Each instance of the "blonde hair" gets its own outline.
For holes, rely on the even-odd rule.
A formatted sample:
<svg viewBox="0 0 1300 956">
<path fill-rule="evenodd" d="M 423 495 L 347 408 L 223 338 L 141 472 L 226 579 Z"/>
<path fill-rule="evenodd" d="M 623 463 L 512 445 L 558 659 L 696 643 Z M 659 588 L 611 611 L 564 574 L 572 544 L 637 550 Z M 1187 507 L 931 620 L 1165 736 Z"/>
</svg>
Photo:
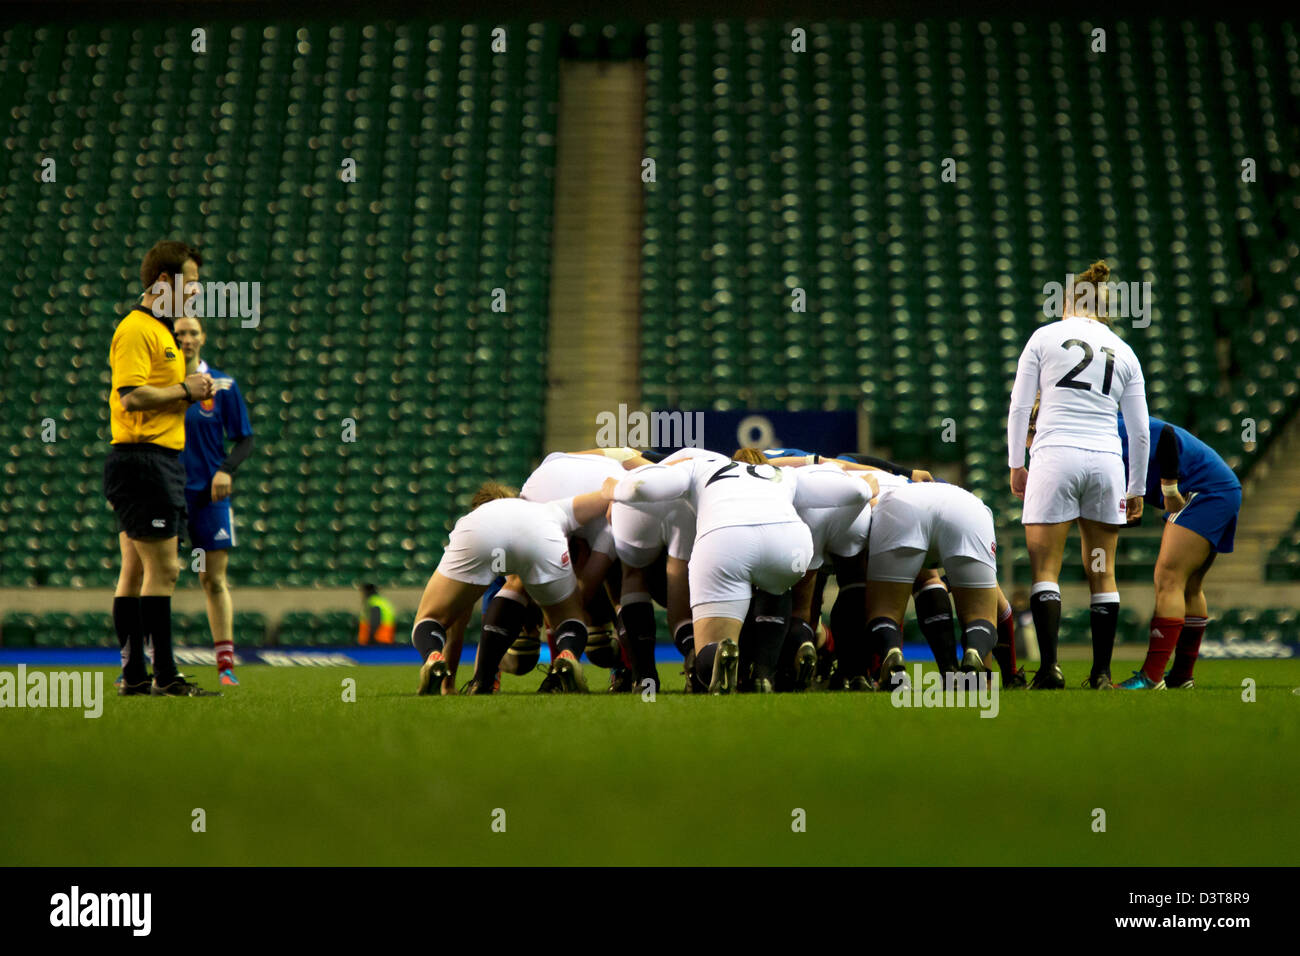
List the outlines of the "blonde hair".
<svg viewBox="0 0 1300 956">
<path fill-rule="evenodd" d="M 736 450 L 731 460 L 751 465 L 765 464 L 768 460 L 761 450 L 755 447 L 743 447 Z"/>
<path fill-rule="evenodd" d="M 1093 314 L 1087 316 L 1110 326 L 1108 293 L 1106 283 L 1111 271 L 1104 259 L 1095 262 L 1083 273 L 1076 277 L 1073 292 L 1075 301 L 1071 303 L 1074 315 L 1085 315 L 1079 309 L 1080 299 L 1087 295 L 1087 289 L 1091 290 L 1094 307 Z"/>
<path fill-rule="evenodd" d="M 481 505 L 493 500 L 518 497 L 518 490 L 514 488 L 493 480 L 489 480 L 482 483 L 472 497 L 470 507 L 471 512 Z"/>
</svg>

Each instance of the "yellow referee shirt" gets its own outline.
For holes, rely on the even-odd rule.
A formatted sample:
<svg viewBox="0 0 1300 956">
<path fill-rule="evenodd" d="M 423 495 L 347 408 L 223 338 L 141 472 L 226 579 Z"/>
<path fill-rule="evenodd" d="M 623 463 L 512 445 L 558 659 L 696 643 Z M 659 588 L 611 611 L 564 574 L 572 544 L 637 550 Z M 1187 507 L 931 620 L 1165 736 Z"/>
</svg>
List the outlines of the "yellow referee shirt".
<svg viewBox="0 0 1300 956">
<path fill-rule="evenodd" d="M 185 377 L 185 361 L 170 328 L 149 312 L 136 308 L 122 319 L 115 330 L 110 349 L 111 382 L 110 415 L 113 444 L 146 442 L 177 450 L 183 449 L 185 442 L 185 402 L 180 401 L 148 410 L 131 412 L 123 409 L 119 388 L 146 386 L 164 388 L 181 384 Z"/>
</svg>

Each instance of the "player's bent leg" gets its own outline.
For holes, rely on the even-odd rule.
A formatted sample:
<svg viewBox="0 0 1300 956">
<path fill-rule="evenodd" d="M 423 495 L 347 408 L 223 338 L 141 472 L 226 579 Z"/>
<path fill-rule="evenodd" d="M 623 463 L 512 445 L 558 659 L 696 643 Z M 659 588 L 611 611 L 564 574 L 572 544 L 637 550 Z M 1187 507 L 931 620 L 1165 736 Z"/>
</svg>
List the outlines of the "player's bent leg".
<svg viewBox="0 0 1300 956">
<path fill-rule="evenodd" d="M 440 693 L 445 680 L 453 674 L 444 655 L 450 629 L 471 612 L 473 605 L 486 590 L 487 586 L 458 581 L 435 571 L 427 583 L 416 613 L 416 622 L 412 630 L 412 641 L 422 661 L 417 693 L 421 695 Z"/>
<path fill-rule="evenodd" d="M 877 580 L 870 575 L 876 573 L 869 564 L 869 579 L 867 590 L 867 632 L 883 642 L 885 653 L 878 672 L 877 683 L 881 690 L 891 691 L 900 686 L 909 686 L 902 650 L 903 639 L 902 624 L 914 577 L 911 573 L 902 581 Z M 871 560 L 877 567 L 882 563 L 880 555 L 873 555 Z"/>
<path fill-rule="evenodd" d="M 994 656 L 999 666 L 1002 679 L 1002 686 L 1007 689 L 1017 689 L 1027 687 L 1027 681 L 1023 667 L 1016 668 L 1015 621 L 1014 611 L 1000 586 L 997 590 L 997 622 L 998 641 L 994 649 Z"/>
<path fill-rule="evenodd" d="M 1155 593 L 1155 607 L 1150 625 L 1148 649 L 1142 666 L 1133 676 L 1119 685 L 1122 689 L 1166 689 L 1164 669 L 1180 642 L 1186 619 L 1186 591 L 1189 580 L 1213 554 L 1209 541 L 1196 532 L 1167 520 L 1154 573 Z"/>
<path fill-rule="evenodd" d="M 542 607 L 546 622 L 553 635 L 554 656 L 546 678 L 539 689 L 539 693 L 587 693 L 587 686 L 580 661 L 587 644 L 588 630 L 585 622 L 581 588 L 571 578 L 572 588 L 568 594 L 557 598 L 569 581 L 562 579 L 545 586 L 529 587 Z"/>
<path fill-rule="evenodd" d="M 1184 592 L 1185 602 L 1184 625 L 1179 637 L 1175 653 L 1173 666 L 1165 677 L 1166 686 L 1171 689 L 1190 689 L 1194 687 L 1193 672 L 1200 648 L 1208 623 L 1208 606 L 1203 589 L 1204 578 L 1217 555 L 1213 550 L 1199 569 L 1190 577 Z"/>
<path fill-rule="evenodd" d="M 1030 596 L 1030 605 L 1040 649 L 1040 667 L 1030 685 L 1031 689 L 1059 689 L 1064 687 L 1064 678 L 1057 660 L 1061 611 L 1059 577 L 1066 541 L 1072 521 L 1047 524 L 1025 524 L 1026 544 L 1030 559 L 1032 582 Z"/>
<path fill-rule="evenodd" d="M 739 661 L 739 637 L 749 601 L 731 601 L 697 606 L 694 621 L 695 659 L 693 673 L 696 683 L 708 693 L 716 695 L 733 693 L 736 689 Z M 727 616 L 711 616 L 723 611 Z M 718 607 L 728 604 L 732 607 Z"/>
<path fill-rule="evenodd" d="M 963 631 L 963 655 L 960 665 L 961 671 L 967 673 L 982 673 L 986 668 L 986 661 L 992 654 L 997 642 L 997 631 L 993 621 L 996 614 L 998 591 L 996 584 L 990 587 L 965 587 L 954 584 L 952 591 L 954 602 Z"/>
<path fill-rule="evenodd" d="M 957 642 L 954 631 L 953 608 L 948 589 L 935 569 L 922 570 L 913 584 L 913 601 L 919 627 L 934 656 L 940 671 L 954 672 L 958 669 Z"/>
</svg>

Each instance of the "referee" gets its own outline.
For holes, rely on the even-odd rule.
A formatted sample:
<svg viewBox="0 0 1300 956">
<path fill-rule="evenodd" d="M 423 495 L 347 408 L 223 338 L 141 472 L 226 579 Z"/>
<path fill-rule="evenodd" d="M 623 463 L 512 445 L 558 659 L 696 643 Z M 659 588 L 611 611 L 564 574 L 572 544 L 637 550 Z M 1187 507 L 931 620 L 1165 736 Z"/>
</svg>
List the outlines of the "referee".
<svg viewBox="0 0 1300 956">
<path fill-rule="evenodd" d="M 125 654 L 119 695 L 212 696 L 179 676 L 171 646 L 171 598 L 178 575 L 177 538 L 186 521 L 185 470 L 178 458 L 185 442 L 185 414 L 189 404 L 212 397 L 213 380 L 203 373 L 185 375 L 185 360 L 174 338 L 172 318 L 179 295 L 171 288 L 179 275 L 186 289 L 198 281 L 200 254 L 184 242 L 166 240 L 156 243 L 144 257 L 140 278 L 146 291 L 139 304 L 116 326 L 110 350 L 111 390 L 109 399 L 112 445 L 104 466 L 104 493 L 118 517 L 121 566 L 113 604 L 114 627 Z M 151 638 L 154 651 L 154 674 L 152 685 L 145 665 L 144 642 Z"/>
</svg>

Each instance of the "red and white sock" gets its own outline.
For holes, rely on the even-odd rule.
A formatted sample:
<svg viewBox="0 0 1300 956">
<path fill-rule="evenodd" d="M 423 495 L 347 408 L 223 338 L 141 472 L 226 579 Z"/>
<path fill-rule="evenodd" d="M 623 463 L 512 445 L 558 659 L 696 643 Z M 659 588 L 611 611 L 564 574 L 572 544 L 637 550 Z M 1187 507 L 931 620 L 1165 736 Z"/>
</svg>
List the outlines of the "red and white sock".
<svg viewBox="0 0 1300 956">
<path fill-rule="evenodd" d="M 217 665 L 217 669 L 220 671 L 233 668 L 234 662 L 234 647 L 233 642 L 226 641 L 224 642 L 214 642 L 214 649 L 216 653 Z"/>
<path fill-rule="evenodd" d="M 1158 683 L 1164 679 L 1164 670 L 1178 643 L 1184 624 L 1184 619 L 1153 617 L 1150 628 L 1149 648 L 1141 671 L 1153 682 Z"/>
<path fill-rule="evenodd" d="M 1193 670 L 1199 653 L 1199 649 L 1208 624 L 1207 617 L 1187 616 L 1177 644 L 1173 667 L 1169 675 L 1178 683 L 1184 683 L 1193 676 Z"/>
</svg>

